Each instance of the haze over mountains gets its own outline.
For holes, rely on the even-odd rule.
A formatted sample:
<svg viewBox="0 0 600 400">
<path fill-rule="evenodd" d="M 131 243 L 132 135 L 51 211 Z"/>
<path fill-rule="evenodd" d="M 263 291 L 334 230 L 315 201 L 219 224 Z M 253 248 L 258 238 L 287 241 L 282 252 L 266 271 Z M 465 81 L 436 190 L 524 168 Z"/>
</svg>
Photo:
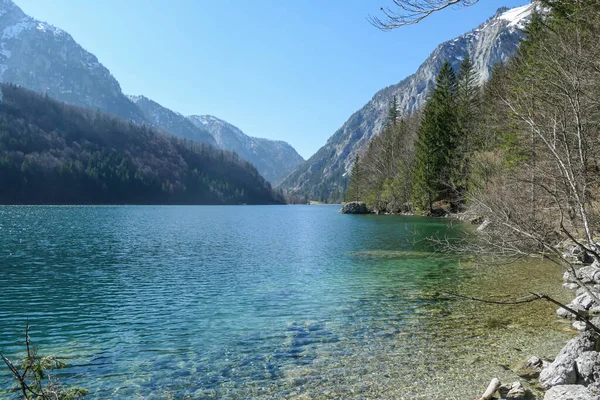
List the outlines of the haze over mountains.
<svg viewBox="0 0 600 400">
<path fill-rule="evenodd" d="M 250 138 L 236 142 L 236 149 L 224 147 L 230 141 L 222 141 L 220 146 L 209 131 L 193 124 L 184 116 L 142 96 L 130 97 L 124 95 L 118 82 L 94 55 L 84 49 L 66 32 L 47 23 L 39 21 L 27 15 L 10 0 L 0 0 L 0 82 L 10 82 L 72 105 L 90 108 L 96 108 L 123 119 L 150 126 L 177 136 L 202 142 L 228 150 L 236 151 L 243 158 L 254 163 L 261 174 L 274 183 L 287 174 L 303 160 L 290 145 L 278 141 Z M 249 145 L 261 143 L 259 151 L 254 147 L 243 148 L 244 143 Z M 236 127 L 236 135 L 245 135 Z"/>
<path fill-rule="evenodd" d="M 195 116 L 187 117 L 196 127 L 208 131 L 215 139 L 218 147 L 236 152 L 241 157 L 254 164 L 256 167 L 267 180 L 274 183 L 280 182 L 291 170 L 287 168 L 281 168 L 282 165 L 293 165 L 294 167 L 300 165 L 304 160 L 288 142 L 251 137 L 245 134 L 238 128 L 218 118 L 209 115 Z"/>
<path fill-rule="evenodd" d="M 472 31 L 439 45 L 414 74 L 395 84 L 381 90 L 362 108 L 353 114 L 344 125 L 329 138 L 326 144 L 311 157 L 283 180 L 280 187 L 292 192 L 317 200 L 335 202 L 342 200 L 347 183 L 347 174 L 357 155 L 364 151 L 372 136 L 379 133 L 385 121 L 390 102 L 396 95 L 400 114 L 406 115 L 415 111 L 422 107 L 434 85 L 435 79 L 444 61 L 448 60 L 456 71 L 465 56 L 469 55 L 481 83 L 487 81 L 494 65 L 499 62 L 506 62 L 516 51 L 523 34 L 522 30 L 530 18 L 534 5 L 530 4 L 525 6 L 509 10 L 505 8 L 499 9 L 495 15 Z"/>
</svg>

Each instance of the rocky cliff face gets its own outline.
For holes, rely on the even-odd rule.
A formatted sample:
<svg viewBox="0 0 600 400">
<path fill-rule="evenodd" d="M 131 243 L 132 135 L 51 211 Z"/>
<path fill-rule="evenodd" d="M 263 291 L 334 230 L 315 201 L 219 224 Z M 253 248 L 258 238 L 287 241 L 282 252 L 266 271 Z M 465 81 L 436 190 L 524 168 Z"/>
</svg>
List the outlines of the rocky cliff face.
<svg viewBox="0 0 600 400">
<path fill-rule="evenodd" d="M 143 123 L 144 119 L 139 110 L 122 92 L 119 84 L 106 68 L 100 63 L 96 57 L 79 46 L 68 33 L 44 22 L 38 21 L 27 15 L 10 0 L 0 0 L 0 82 L 11 82 L 67 103 L 90 108 L 96 108 L 119 117 Z"/>
<path fill-rule="evenodd" d="M 494 64 L 506 61 L 514 54 L 523 35 L 522 30 L 530 18 L 534 4 L 512 9 L 501 9 L 490 19 L 475 29 L 455 39 L 439 45 L 414 74 L 396 84 L 380 90 L 365 106 L 353 114 L 348 120 L 327 142 L 319 151 L 295 170 L 283 180 L 280 186 L 296 193 L 306 194 L 312 199 L 323 200 L 338 200 L 343 194 L 347 183 L 345 175 L 349 170 L 356 156 L 368 143 L 372 136 L 379 133 L 385 120 L 390 102 L 393 96 L 397 96 L 400 113 L 406 115 L 422 107 L 434 85 L 435 78 L 444 61 L 448 60 L 457 71 L 465 56 L 470 56 L 481 83 L 488 80 Z"/>
<path fill-rule="evenodd" d="M 212 116 L 206 115 L 188 117 L 191 122 L 197 127 L 207 130 L 215 139 L 218 147 L 235 152 L 242 158 L 254 164 L 263 177 L 273 184 L 279 183 L 287 174 L 305 160 L 287 142 L 251 137 L 245 134 L 238 128 L 224 121 Z"/>
</svg>

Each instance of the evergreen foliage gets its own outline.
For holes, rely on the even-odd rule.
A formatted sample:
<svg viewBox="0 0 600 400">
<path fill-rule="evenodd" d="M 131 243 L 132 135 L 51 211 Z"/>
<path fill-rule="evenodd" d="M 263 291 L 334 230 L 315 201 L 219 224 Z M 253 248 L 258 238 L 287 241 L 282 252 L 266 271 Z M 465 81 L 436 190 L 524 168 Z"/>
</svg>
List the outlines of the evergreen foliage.
<svg viewBox="0 0 600 400">
<path fill-rule="evenodd" d="M 3 84 L 0 88 L 3 94 L 0 110 L 0 204 L 256 204 L 279 203 L 284 200 L 272 191 L 270 184 L 261 177 L 253 166 L 233 153 L 216 149 L 208 145 L 157 133 L 145 126 L 123 121 L 96 110 L 87 110 L 64 104 L 13 85 Z"/>
</svg>

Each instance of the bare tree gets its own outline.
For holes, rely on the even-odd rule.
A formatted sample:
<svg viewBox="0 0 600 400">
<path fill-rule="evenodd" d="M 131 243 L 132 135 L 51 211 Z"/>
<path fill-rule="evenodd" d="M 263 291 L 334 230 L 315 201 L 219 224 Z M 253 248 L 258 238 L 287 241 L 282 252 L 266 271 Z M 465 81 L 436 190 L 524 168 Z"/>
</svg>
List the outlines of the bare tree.
<svg viewBox="0 0 600 400">
<path fill-rule="evenodd" d="M 600 51 L 594 39 L 600 29 L 600 4 L 574 1 L 564 15 L 554 15 L 545 21 L 534 18 L 530 32 L 530 39 L 524 43 L 520 54 L 508 66 L 508 79 L 494 83 L 500 112 L 504 117 L 503 134 L 514 142 L 495 149 L 504 154 L 486 169 L 492 171 L 471 195 L 471 205 L 491 223 L 490 228 L 479 236 L 478 244 L 470 243 L 481 253 L 514 257 L 541 256 L 564 267 L 584 291 L 599 305 L 600 295 L 596 290 L 590 290 L 576 274 L 571 259 L 563 254 L 561 243 L 575 246 L 592 260 L 600 263 L 600 244 L 598 240 L 598 225 L 600 221 L 600 170 L 597 156 L 600 152 L 600 69 L 598 63 Z"/>
<path fill-rule="evenodd" d="M 387 7 L 383 7 L 379 10 L 385 15 L 381 18 L 376 16 L 369 16 L 368 19 L 371 24 L 384 31 L 392 30 L 403 26 L 415 24 L 426 18 L 432 14 L 452 6 L 463 7 L 471 6 L 480 0 L 393 0 L 394 8 Z"/>
</svg>

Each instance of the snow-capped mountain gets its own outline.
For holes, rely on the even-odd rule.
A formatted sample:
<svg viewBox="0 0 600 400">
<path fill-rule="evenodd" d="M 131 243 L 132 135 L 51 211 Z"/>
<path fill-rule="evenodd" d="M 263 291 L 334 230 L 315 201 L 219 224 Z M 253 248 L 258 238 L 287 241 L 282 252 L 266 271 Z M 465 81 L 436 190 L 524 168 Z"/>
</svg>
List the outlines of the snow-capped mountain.
<svg viewBox="0 0 600 400">
<path fill-rule="evenodd" d="M 188 118 L 194 125 L 210 132 L 216 141 L 218 147 L 235 152 L 244 159 L 254 164 L 263 177 L 273 184 L 279 183 L 287 174 L 305 160 L 297 153 L 295 149 L 286 142 L 252 137 L 245 134 L 238 128 L 227 122 L 213 116 L 207 115 L 195 115 Z"/>
<path fill-rule="evenodd" d="M 0 0 L 0 82 L 10 82 L 49 96 L 64 102 L 80 106 L 99 109 L 122 118 L 140 122 L 144 119 L 137 107 L 123 95 L 119 84 L 106 68 L 100 63 L 96 57 L 79 46 L 68 33 L 47 23 L 36 20 L 26 14 L 10 0 Z"/>
<path fill-rule="evenodd" d="M 164 131 L 180 137 L 203 142 L 215 146 L 225 148 L 221 146 L 217 146 L 217 143 L 213 137 L 207 130 L 195 125 L 184 116 L 165 107 L 144 96 L 129 96 L 130 100 L 137 105 L 144 115 L 149 124 L 156 129 Z"/>
<path fill-rule="evenodd" d="M 348 120 L 327 142 L 322 148 L 283 180 L 280 186 L 298 193 L 306 194 L 312 199 L 326 200 L 331 194 L 335 199 L 340 197 L 345 188 L 344 174 L 349 170 L 356 156 L 368 143 L 372 136 L 379 133 L 385 121 L 391 98 L 396 95 L 400 113 L 405 115 L 422 107 L 435 83 L 435 78 L 444 61 L 448 60 L 457 71 L 465 56 L 469 55 L 482 84 L 489 79 L 494 64 L 506 61 L 514 54 L 523 35 L 522 30 L 529 20 L 535 6 L 532 4 L 513 9 L 502 8 L 490 19 L 475 29 L 455 39 L 440 44 L 415 73 L 396 84 L 380 90 L 365 106 L 353 114 Z"/>
<path fill-rule="evenodd" d="M 94 55 L 85 50 L 66 32 L 45 22 L 39 21 L 27 15 L 10 0 L 0 0 L 0 82 L 13 83 L 67 103 L 88 108 L 95 108 L 124 119 L 146 124 L 177 136 L 199 141 L 225 149 L 233 149 L 243 158 L 253 163 L 264 177 L 276 183 L 303 160 L 288 143 L 247 137 L 234 127 L 242 135 L 234 142 L 223 139 L 216 140 L 208 129 L 191 121 L 182 115 L 142 96 L 129 97 L 123 94 L 119 83 Z"/>
</svg>

